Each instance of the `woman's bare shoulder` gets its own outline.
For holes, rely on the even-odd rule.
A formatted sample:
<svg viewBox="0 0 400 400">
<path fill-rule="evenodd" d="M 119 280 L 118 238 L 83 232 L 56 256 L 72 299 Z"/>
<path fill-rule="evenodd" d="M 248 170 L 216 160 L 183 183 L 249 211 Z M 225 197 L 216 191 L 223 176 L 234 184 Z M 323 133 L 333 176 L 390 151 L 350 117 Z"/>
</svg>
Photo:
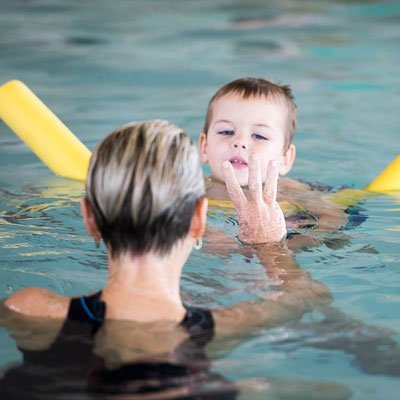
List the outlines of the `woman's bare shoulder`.
<svg viewBox="0 0 400 400">
<path fill-rule="evenodd" d="M 59 295 L 44 288 L 34 287 L 36 288 L 28 288 L 22 289 L 12 295 L 4 301 L 4 305 L 11 310 L 17 313 L 32 317 L 55 318 L 65 318 L 67 314 L 70 301 L 70 297 Z"/>
</svg>

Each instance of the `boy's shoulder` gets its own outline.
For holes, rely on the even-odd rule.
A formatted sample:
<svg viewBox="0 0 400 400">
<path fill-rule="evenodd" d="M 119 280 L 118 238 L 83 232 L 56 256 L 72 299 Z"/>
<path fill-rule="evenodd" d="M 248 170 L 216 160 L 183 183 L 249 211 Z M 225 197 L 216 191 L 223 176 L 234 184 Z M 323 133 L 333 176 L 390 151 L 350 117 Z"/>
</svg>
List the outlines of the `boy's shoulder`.
<svg viewBox="0 0 400 400">
<path fill-rule="evenodd" d="M 221 200 L 228 200 L 229 198 L 226 187 L 225 183 L 219 181 L 213 177 L 211 176 L 207 176 L 209 177 L 205 177 L 205 185 L 207 197 L 209 198 Z"/>
<path fill-rule="evenodd" d="M 310 184 L 297 180 L 290 178 L 285 177 L 281 177 L 278 182 L 278 188 L 280 192 L 293 192 L 293 191 L 306 193 L 312 190 L 312 188 Z"/>
<path fill-rule="evenodd" d="M 317 184 L 313 184 L 285 177 L 279 179 L 278 186 L 278 196 L 281 200 L 304 201 L 327 201 L 328 198 L 327 195 L 332 192 L 332 187 L 325 185 Z"/>
<path fill-rule="evenodd" d="M 328 186 L 314 185 L 288 178 L 283 178 L 279 180 L 278 189 L 278 196 L 280 203 L 285 201 L 298 206 L 302 209 L 304 214 L 309 216 L 311 220 L 317 223 L 318 230 L 329 231 L 334 231 L 345 226 L 348 221 L 348 215 L 346 212 L 347 206 L 335 202 L 330 199 L 328 194 L 331 192 L 332 188 Z"/>
</svg>

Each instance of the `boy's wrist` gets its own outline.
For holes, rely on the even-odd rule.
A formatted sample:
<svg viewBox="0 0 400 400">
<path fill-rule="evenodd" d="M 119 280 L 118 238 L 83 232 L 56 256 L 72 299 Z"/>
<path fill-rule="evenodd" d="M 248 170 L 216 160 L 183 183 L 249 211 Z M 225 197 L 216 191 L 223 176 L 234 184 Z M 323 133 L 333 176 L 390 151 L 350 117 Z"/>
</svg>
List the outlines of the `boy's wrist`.
<svg viewBox="0 0 400 400">
<path fill-rule="evenodd" d="M 286 226 L 279 229 L 270 230 L 268 231 L 264 229 L 258 231 L 255 229 L 253 229 L 246 224 L 246 227 L 240 226 L 239 233 L 238 237 L 241 242 L 248 244 L 256 244 L 275 243 L 279 243 L 285 240 L 287 236 Z"/>
</svg>

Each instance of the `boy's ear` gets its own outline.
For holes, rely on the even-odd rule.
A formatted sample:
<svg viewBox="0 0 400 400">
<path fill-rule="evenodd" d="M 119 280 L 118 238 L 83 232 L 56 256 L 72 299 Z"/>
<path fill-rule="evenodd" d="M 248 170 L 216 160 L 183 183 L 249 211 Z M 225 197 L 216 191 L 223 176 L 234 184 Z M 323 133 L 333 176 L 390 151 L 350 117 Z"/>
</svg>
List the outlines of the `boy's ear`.
<svg viewBox="0 0 400 400">
<path fill-rule="evenodd" d="M 193 238 L 200 238 L 203 234 L 205 230 L 206 226 L 207 212 L 208 204 L 208 200 L 206 197 L 202 197 L 196 204 L 194 213 L 192 219 L 190 228 L 190 232 Z"/>
<path fill-rule="evenodd" d="M 290 144 L 289 148 L 286 151 L 282 157 L 282 158 L 279 169 L 279 174 L 282 176 L 287 174 L 291 169 L 295 159 L 296 155 L 296 149 L 294 144 Z"/>
<path fill-rule="evenodd" d="M 198 145 L 201 161 L 204 163 L 208 162 L 207 151 L 207 137 L 205 133 L 203 132 L 199 135 Z"/>
<path fill-rule="evenodd" d="M 81 211 L 84 224 L 85 227 L 90 236 L 94 238 L 100 239 L 101 238 L 101 234 L 96 224 L 94 215 L 87 197 L 84 197 L 81 201 Z"/>
</svg>

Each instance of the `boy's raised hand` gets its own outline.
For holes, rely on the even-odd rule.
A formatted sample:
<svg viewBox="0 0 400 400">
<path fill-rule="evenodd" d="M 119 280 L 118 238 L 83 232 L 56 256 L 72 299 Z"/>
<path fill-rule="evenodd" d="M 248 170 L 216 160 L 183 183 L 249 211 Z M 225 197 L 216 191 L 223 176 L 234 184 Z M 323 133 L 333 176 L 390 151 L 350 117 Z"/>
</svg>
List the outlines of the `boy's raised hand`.
<svg viewBox="0 0 400 400">
<path fill-rule="evenodd" d="M 278 242 L 286 236 L 286 225 L 283 213 L 277 201 L 278 166 L 275 160 L 269 162 L 266 181 L 263 189 L 262 185 L 260 160 L 258 154 L 251 154 L 249 161 L 249 179 L 248 183 L 249 193 L 249 199 L 247 199 L 236 177 L 232 165 L 228 160 L 224 162 L 222 168 L 222 173 L 224 178 L 228 193 L 235 207 L 238 214 L 239 224 L 239 239 L 246 243 L 252 244 Z"/>
</svg>

